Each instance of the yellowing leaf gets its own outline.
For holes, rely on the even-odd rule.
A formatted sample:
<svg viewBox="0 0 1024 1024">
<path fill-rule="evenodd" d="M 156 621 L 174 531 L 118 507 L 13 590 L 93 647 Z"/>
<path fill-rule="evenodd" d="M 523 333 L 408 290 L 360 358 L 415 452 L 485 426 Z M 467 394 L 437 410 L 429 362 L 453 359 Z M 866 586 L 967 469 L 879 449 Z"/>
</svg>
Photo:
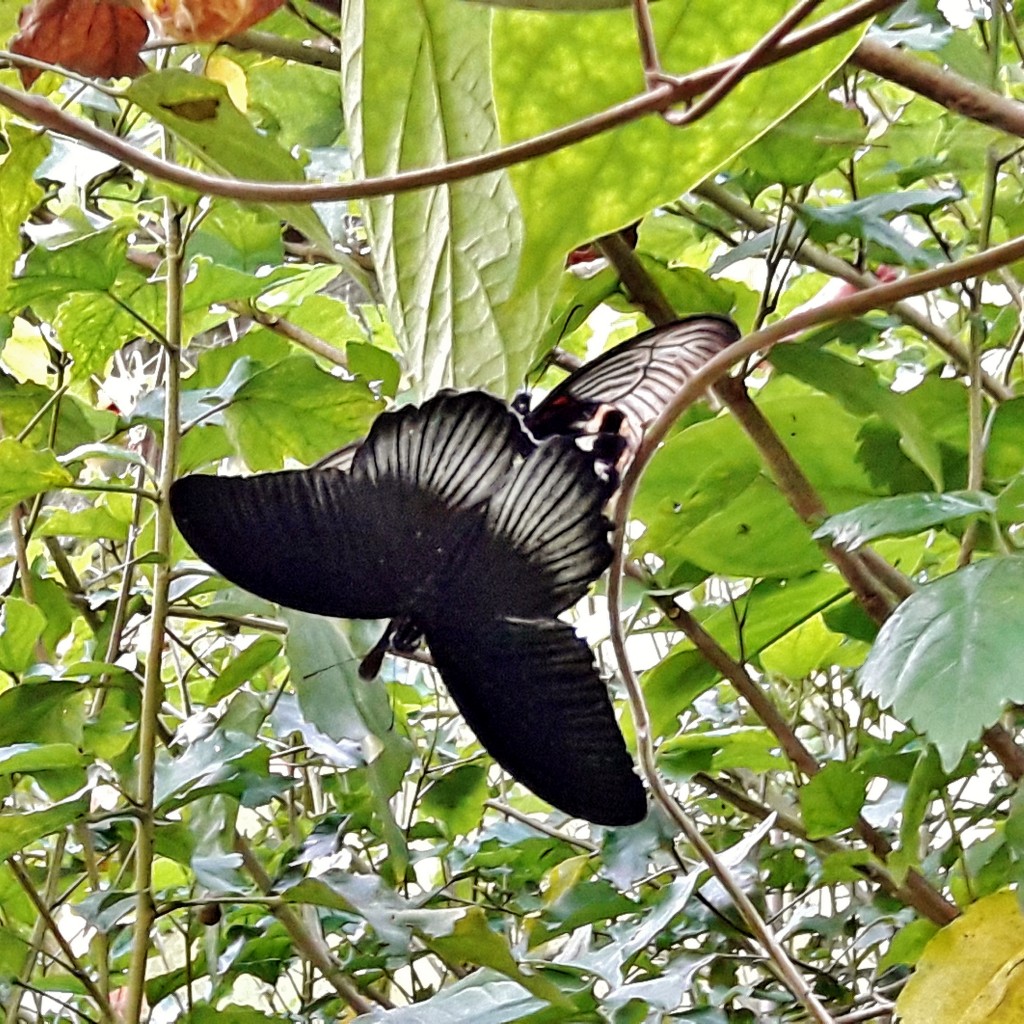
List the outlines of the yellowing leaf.
<svg viewBox="0 0 1024 1024">
<path fill-rule="evenodd" d="M 1004 891 L 977 901 L 957 920 L 939 932 L 928 944 L 913 975 L 897 1002 L 898 1015 L 903 1024 L 1015 1024 L 1024 1019 L 1024 971 L 1021 966 L 1024 955 L 1024 919 L 1015 892 Z"/>
</svg>

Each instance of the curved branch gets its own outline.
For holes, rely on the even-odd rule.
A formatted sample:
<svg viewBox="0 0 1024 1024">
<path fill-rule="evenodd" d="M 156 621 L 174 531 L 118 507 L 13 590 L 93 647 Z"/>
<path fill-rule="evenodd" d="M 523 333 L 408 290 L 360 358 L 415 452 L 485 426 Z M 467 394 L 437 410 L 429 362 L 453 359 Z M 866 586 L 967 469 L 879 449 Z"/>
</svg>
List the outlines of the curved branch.
<svg viewBox="0 0 1024 1024">
<path fill-rule="evenodd" d="M 750 58 L 746 55 L 661 84 L 650 90 L 576 122 L 490 152 L 437 167 L 412 170 L 355 182 L 336 184 L 245 181 L 192 171 L 154 156 L 82 120 L 67 115 L 45 99 L 0 86 L 0 104 L 51 131 L 74 138 L 156 178 L 207 194 L 254 202 L 295 203 L 342 201 L 391 195 L 466 179 L 506 168 L 546 155 L 647 115 L 663 113 L 676 104 L 685 103 L 710 90 L 736 67 Z M 897 5 L 897 0 L 859 0 L 838 13 L 794 34 L 745 68 L 750 72 L 791 57 L 846 31 Z"/>
</svg>

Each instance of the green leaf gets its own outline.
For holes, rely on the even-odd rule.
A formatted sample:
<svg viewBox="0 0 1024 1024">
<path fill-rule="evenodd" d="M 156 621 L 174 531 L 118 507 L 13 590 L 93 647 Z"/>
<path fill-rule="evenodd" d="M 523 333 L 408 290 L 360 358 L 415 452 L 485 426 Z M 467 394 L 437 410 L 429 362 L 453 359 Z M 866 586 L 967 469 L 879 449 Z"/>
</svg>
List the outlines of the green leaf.
<svg viewBox="0 0 1024 1024">
<path fill-rule="evenodd" d="M 557 282 L 522 279 L 522 213 L 505 170 L 368 202 L 366 207 L 378 274 L 407 370 L 421 396 L 445 386 L 474 386 L 509 395 L 523 380 Z M 491 11 L 454 0 L 426 0 L 412 7 L 403 0 L 359 0 L 345 5 L 342 34 L 345 119 L 358 173 L 367 177 L 438 165 L 493 150 L 499 142 L 491 85 Z"/>
<path fill-rule="evenodd" d="M 358 674 L 358 660 L 337 624 L 320 617 L 283 609 L 282 617 L 289 627 L 286 650 L 299 703 L 306 718 L 336 742 L 346 740 L 357 743 L 366 768 L 372 798 L 390 854 L 387 870 L 392 878 L 403 878 L 408 859 L 406 837 L 395 818 L 390 799 L 401 785 L 411 762 L 411 744 L 393 729 L 394 717 L 383 686 L 361 679 Z"/>
<path fill-rule="evenodd" d="M 9 745 L 24 742 L 80 742 L 84 714 L 82 707 L 83 686 L 76 682 L 57 680 L 42 682 L 25 682 L 0 694 L 0 745 Z"/>
<path fill-rule="evenodd" d="M 571 933 L 577 928 L 601 922 L 609 922 L 624 915 L 638 913 L 638 905 L 621 893 L 606 879 L 593 879 L 573 884 L 545 908 L 540 918 L 529 931 L 530 947 L 539 946 L 558 935 Z"/>
<path fill-rule="evenodd" d="M 818 242 L 833 242 L 845 236 L 874 244 L 880 251 L 882 259 L 892 259 L 910 266 L 931 266 L 945 258 L 940 249 L 926 250 L 910 242 L 908 238 L 889 224 L 888 218 L 909 213 L 930 214 L 962 198 L 962 192 L 958 190 L 925 189 L 874 195 L 848 203 L 825 207 L 800 204 L 797 208 L 800 218 L 809 228 L 811 236 Z"/>
<path fill-rule="evenodd" d="M 202 698 L 208 703 L 214 703 L 220 700 L 251 679 L 262 668 L 278 656 L 282 648 L 282 641 L 277 637 L 265 635 L 259 637 L 221 669 L 216 678 Z"/>
<path fill-rule="evenodd" d="M 830 517 L 814 533 L 815 537 L 830 537 L 836 545 L 852 550 L 878 537 L 908 534 L 961 519 L 968 516 L 993 515 L 996 511 L 996 501 L 991 495 L 977 491 L 960 491 L 943 494 L 918 493 L 885 498 Z"/>
<path fill-rule="evenodd" d="M 209 166 L 220 173 L 249 179 L 300 182 L 305 180 L 302 165 L 286 150 L 254 127 L 234 105 L 224 86 L 208 78 L 177 68 L 170 68 L 135 79 L 125 91 L 128 98 L 179 137 Z M 330 249 L 331 244 L 323 225 L 311 206 L 296 204 L 271 205 L 282 219 L 291 223 L 308 238 Z"/>
<path fill-rule="evenodd" d="M 378 403 L 364 382 L 343 380 L 321 369 L 311 357 L 297 354 L 255 373 L 236 389 L 233 400 L 224 413 L 230 436 L 252 470 L 280 469 L 289 457 L 308 464 L 325 453 L 365 434 L 372 419 L 381 410 Z"/>
<path fill-rule="evenodd" d="M 7 597 L 0 609 L 0 668 L 13 673 L 23 673 L 36 659 L 36 643 L 40 638 L 46 623 L 45 615 L 35 605 L 17 597 Z"/>
<path fill-rule="evenodd" d="M 447 986 L 428 999 L 414 1004 L 372 1013 L 366 1019 L 369 1024 L 424 1024 L 429 1021 L 443 1021 L 447 1024 L 509 1024 L 514 1021 L 528 1021 L 550 1006 L 548 1002 L 529 993 L 517 982 L 508 979 L 490 968 L 481 968 L 452 985 Z M 561 1010 L 557 1019 L 566 1020 L 565 1012 Z"/>
<path fill-rule="evenodd" d="M 112 288 L 124 263 L 127 243 L 127 227 L 123 224 L 115 224 L 108 228 L 70 239 L 59 237 L 49 246 L 37 244 L 28 252 L 23 271 L 9 286 L 8 299 L 13 312 L 40 302 L 51 305 L 60 302 L 69 294 L 79 292 L 106 293 Z"/>
<path fill-rule="evenodd" d="M 393 397 L 397 394 L 401 376 L 401 367 L 391 354 L 374 345 L 357 341 L 349 341 L 346 347 L 349 371 L 368 382 L 380 381 L 380 392 L 386 397 Z"/>
<path fill-rule="evenodd" d="M 70 484 L 74 479 L 49 451 L 37 451 L 11 437 L 0 438 L 0 513 L 6 512 L 16 503 L 42 492 Z"/>
<path fill-rule="evenodd" d="M 13 854 L 77 821 L 83 820 L 90 810 L 88 798 L 78 798 L 53 804 L 45 809 L 33 812 L 22 811 L 0 815 L 0 860 L 5 860 Z"/>
<path fill-rule="evenodd" d="M 927 475 L 937 490 L 943 489 L 943 469 L 936 436 L 906 397 L 895 393 L 879 379 L 875 371 L 869 365 L 858 365 L 835 354 L 810 345 L 778 346 L 772 351 L 771 362 L 779 369 L 836 398 L 848 412 L 859 417 L 876 414 L 899 430 L 901 447 Z"/>
<path fill-rule="evenodd" d="M 82 766 L 91 762 L 76 746 L 67 743 L 47 744 L 23 743 L 0 748 L 0 774 L 7 775 L 18 773 L 31 774 L 40 771 L 63 769 Z"/>
<path fill-rule="evenodd" d="M 799 798 L 804 821 L 809 838 L 818 839 L 833 835 L 853 826 L 856 822 L 867 796 L 867 776 L 858 769 L 847 763 L 832 760 L 799 789 Z"/>
<path fill-rule="evenodd" d="M 487 768 L 480 764 L 466 764 L 447 769 L 433 781 L 423 796 L 420 807 L 423 813 L 436 819 L 447 836 L 464 835 L 480 825 L 486 800 L 488 795 Z"/>
<path fill-rule="evenodd" d="M 1024 621 L 1024 558 L 1002 557 L 976 563 L 926 585 L 902 603 L 882 628 L 859 676 L 859 687 L 905 721 L 910 721 L 938 748 L 944 769 L 952 771 L 967 745 L 978 738 L 980 731 L 996 722 L 1007 702 L 1024 702 L 1024 686 L 1019 669 L 1024 657 L 1024 635 L 1007 624 Z"/>
<path fill-rule="evenodd" d="M 41 519 L 39 526 L 35 532 L 37 536 L 63 537 L 73 537 L 93 539 L 105 538 L 123 542 L 128 536 L 129 524 L 114 516 L 105 505 L 74 511 L 64 508 L 53 509 Z"/>
<path fill-rule="evenodd" d="M 15 265 L 22 253 L 21 233 L 25 224 L 43 196 L 43 190 L 34 179 L 35 171 L 50 151 L 51 141 L 49 135 L 32 128 L 8 121 L 3 128 L 8 149 L 0 168 L 0 283 L 0 301 L 3 309 L 8 309 L 7 290 L 14 274 Z"/>
<path fill-rule="evenodd" d="M 700 771 L 724 771 L 734 769 L 745 769 L 751 771 L 764 771 L 779 768 L 782 760 L 778 752 L 778 740 L 765 729 L 744 727 L 687 732 L 668 740 L 658 749 L 658 765 L 673 780 L 685 779 Z"/>
<path fill-rule="evenodd" d="M 154 801 L 164 814 L 200 797 L 215 793 L 228 793 L 240 799 L 251 789 L 260 789 L 260 782 L 269 785 L 269 750 L 247 735 L 218 728 L 205 737 L 191 742 L 179 757 L 162 756 L 158 768 Z M 273 787 L 280 790 L 291 784 L 279 777 Z"/>
<path fill-rule="evenodd" d="M 750 75 L 704 118 L 680 131 L 656 116 L 641 118 L 556 152 L 513 167 L 511 174 L 525 220 L 526 238 L 520 283 L 526 285 L 546 278 L 573 247 L 637 221 L 655 206 L 674 201 L 734 156 L 810 94 L 843 61 L 859 36 L 859 28 L 784 63 Z M 563 13 L 496 11 L 493 30 L 493 78 L 503 140 L 511 142 L 532 137 L 599 112 L 643 92 L 632 13 L 623 9 L 572 17 Z M 749 49 L 790 8 L 786 0 L 773 0 L 744 8 L 743 17 L 722 19 L 720 5 L 710 0 L 663 0 L 651 8 L 662 66 L 670 73 L 705 67 Z M 823 14 L 839 5 L 830 3 L 823 6 Z"/>
<path fill-rule="evenodd" d="M 859 112 L 832 99 L 823 92 L 817 92 L 747 149 L 742 160 L 769 181 L 793 187 L 811 183 L 814 179 L 852 157 L 863 142 L 866 132 L 866 124 Z"/>
<path fill-rule="evenodd" d="M 542 976 L 525 972 L 513 958 L 507 937 L 499 935 L 488 926 L 482 907 L 470 907 L 454 924 L 449 931 L 440 934 L 429 932 L 422 934 L 425 944 L 449 963 L 457 966 L 468 963 L 491 968 L 519 983 L 528 992 L 551 1003 L 566 1006 L 569 1002 L 556 985 Z"/>
<path fill-rule="evenodd" d="M 694 563 L 706 571 L 738 576 L 796 576 L 817 568 L 823 557 L 810 532 L 763 470 L 760 456 L 732 418 L 721 416 L 694 424 L 668 439 L 650 464 L 633 507 L 634 514 L 648 526 L 635 549 L 654 552 L 665 561 L 664 577 L 671 581 L 674 568 L 681 562 Z M 803 393 L 769 395 L 757 403 L 828 506 L 837 510 L 857 505 L 876 493 L 856 458 L 863 421 L 825 395 Z"/>
</svg>

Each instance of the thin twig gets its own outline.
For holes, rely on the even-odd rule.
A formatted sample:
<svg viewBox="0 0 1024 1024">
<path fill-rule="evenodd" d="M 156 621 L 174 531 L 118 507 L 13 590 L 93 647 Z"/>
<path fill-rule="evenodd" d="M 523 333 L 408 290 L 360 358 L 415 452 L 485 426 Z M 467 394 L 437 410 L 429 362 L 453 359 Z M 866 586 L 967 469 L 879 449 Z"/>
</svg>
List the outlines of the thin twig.
<svg viewBox="0 0 1024 1024">
<path fill-rule="evenodd" d="M 373 1004 L 347 976 L 322 937 L 307 925 L 291 906 L 283 904 L 271 907 L 272 912 L 288 932 L 299 953 L 318 969 L 324 978 L 355 1012 L 360 1014 L 372 1012 Z M 272 890 L 272 882 L 245 838 L 236 833 L 235 840 L 235 850 L 241 855 L 244 867 L 262 893 L 269 895 Z M 393 1005 L 383 995 L 375 994 L 375 1001 L 387 1009 Z"/>
<path fill-rule="evenodd" d="M 40 897 L 27 873 L 17 859 L 10 857 L 5 861 L 15 877 L 66 958 L 70 969 L 95 1002 L 105 1021 L 113 1021 L 115 1017 L 109 1002 L 92 977 L 80 964 L 70 944 L 51 914 L 50 909 Z"/>
<path fill-rule="evenodd" d="M 165 499 L 157 506 L 154 549 L 161 557 L 154 570 L 149 646 L 146 659 L 139 727 L 138 772 L 135 799 L 139 817 L 136 834 L 135 874 L 136 902 L 132 949 L 129 963 L 125 1020 L 140 1021 L 145 990 L 146 968 L 150 951 L 150 937 L 155 915 L 152 887 L 152 870 L 155 853 L 155 758 L 159 727 L 159 712 L 164 693 L 162 677 L 163 657 L 169 595 L 171 551 L 173 527 L 167 496 L 175 476 L 180 432 L 180 349 L 182 333 L 183 253 L 179 215 L 168 199 L 165 205 L 166 269 L 166 346 L 163 353 L 165 404 L 163 422 L 163 439 L 158 485 L 159 492 Z"/>
</svg>

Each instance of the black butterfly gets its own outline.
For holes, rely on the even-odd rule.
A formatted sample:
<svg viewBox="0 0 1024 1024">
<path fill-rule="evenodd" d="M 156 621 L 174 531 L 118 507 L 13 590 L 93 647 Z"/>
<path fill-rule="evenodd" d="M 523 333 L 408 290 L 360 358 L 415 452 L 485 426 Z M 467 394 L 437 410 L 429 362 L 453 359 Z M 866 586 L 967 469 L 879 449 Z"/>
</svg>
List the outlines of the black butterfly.
<svg viewBox="0 0 1024 1024">
<path fill-rule="evenodd" d="M 444 392 L 420 405 L 381 415 L 343 469 L 325 468 L 264 474 L 246 478 L 188 476 L 174 483 L 170 498 L 175 521 L 198 555 L 233 582 L 267 599 L 301 610 L 345 618 L 388 618 L 391 623 L 369 666 L 375 668 L 385 647 L 409 651 L 424 638 L 446 686 L 482 745 L 516 779 L 566 813 L 607 825 L 635 824 L 646 814 L 646 800 L 588 645 L 556 617 L 579 599 L 610 562 L 609 524 L 602 511 L 615 485 L 617 468 L 646 424 L 694 368 L 739 336 L 730 320 L 698 317 L 636 337 L 574 374 L 524 419 L 498 399 L 481 392 Z M 594 433 L 593 451 L 583 451 L 576 438 Z M 596 473 L 594 464 L 604 461 L 609 471 Z"/>
</svg>

